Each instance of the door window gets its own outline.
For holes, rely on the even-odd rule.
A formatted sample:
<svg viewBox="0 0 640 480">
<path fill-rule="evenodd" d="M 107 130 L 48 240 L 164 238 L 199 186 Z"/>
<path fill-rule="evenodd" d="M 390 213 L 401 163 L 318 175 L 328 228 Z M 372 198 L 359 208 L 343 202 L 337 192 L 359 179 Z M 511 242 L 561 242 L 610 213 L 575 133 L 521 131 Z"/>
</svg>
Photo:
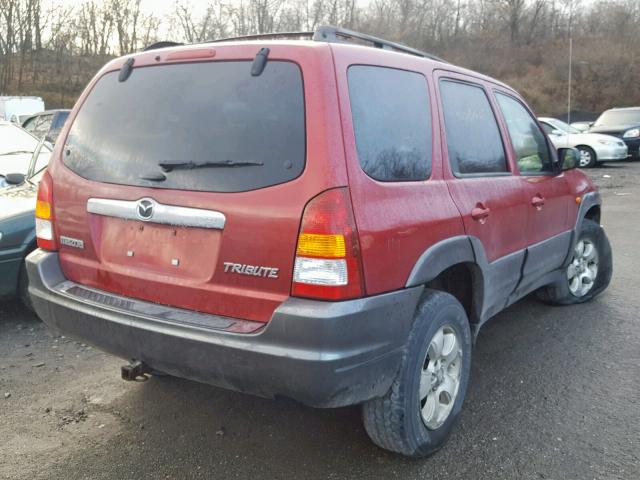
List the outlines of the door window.
<svg viewBox="0 0 640 480">
<path fill-rule="evenodd" d="M 485 91 L 482 87 L 450 80 L 441 80 L 440 89 L 445 120 L 445 125 L 449 160 L 454 174 L 491 174 L 508 172 L 506 157 L 499 129 L 492 109 Z"/>
<path fill-rule="evenodd" d="M 519 169 L 521 173 L 526 174 L 553 172 L 553 166 L 550 151 L 545 136 L 534 119 L 521 103 L 508 95 L 496 92 L 496 97 L 505 120 L 516 156 Z"/>
</svg>

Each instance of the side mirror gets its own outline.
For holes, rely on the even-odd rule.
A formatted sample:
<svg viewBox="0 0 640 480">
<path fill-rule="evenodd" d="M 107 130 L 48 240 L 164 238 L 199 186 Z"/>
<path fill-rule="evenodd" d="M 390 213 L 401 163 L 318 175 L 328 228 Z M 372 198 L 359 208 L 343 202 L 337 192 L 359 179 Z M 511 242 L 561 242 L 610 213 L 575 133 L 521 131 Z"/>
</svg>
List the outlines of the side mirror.
<svg viewBox="0 0 640 480">
<path fill-rule="evenodd" d="M 20 173 L 10 173 L 5 175 L 5 180 L 7 184 L 12 185 L 19 185 L 25 182 L 26 177 L 24 174 Z"/>
<path fill-rule="evenodd" d="M 558 157 L 562 172 L 563 171 L 574 169 L 578 166 L 578 160 L 580 155 L 579 151 L 575 148 L 558 148 Z"/>
</svg>

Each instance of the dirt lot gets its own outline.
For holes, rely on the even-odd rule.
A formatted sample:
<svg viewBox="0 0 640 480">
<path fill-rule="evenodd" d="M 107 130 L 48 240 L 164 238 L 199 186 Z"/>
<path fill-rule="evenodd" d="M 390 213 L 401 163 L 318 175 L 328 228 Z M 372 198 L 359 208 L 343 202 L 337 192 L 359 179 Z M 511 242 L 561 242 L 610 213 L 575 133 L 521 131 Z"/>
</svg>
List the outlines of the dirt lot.
<svg viewBox="0 0 640 480">
<path fill-rule="evenodd" d="M 605 203 L 603 222 L 614 248 L 614 276 L 610 289 L 590 304 L 562 308 L 545 306 L 528 297 L 490 321 L 478 337 L 470 389 L 461 421 L 446 447 L 427 461 L 410 461 L 378 449 L 367 440 L 356 407 L 327 411 L 308 409 L 291 402 L 263 400 L 175 378 L 154 378 L 144 383 L 129 383 L 119 380 L 119 368 L 124 362 L 67 338 L 55 335 L 16 302 L 0 303 L 0 478 L 17 479 L 276 478 L 329 479 L 357 478 L 556 479 L 640 479 L 640 325 L 638 320 L 640 273 L 640 162 L 608 166 L 589 173 L 601 187 Z"/>
</svg>

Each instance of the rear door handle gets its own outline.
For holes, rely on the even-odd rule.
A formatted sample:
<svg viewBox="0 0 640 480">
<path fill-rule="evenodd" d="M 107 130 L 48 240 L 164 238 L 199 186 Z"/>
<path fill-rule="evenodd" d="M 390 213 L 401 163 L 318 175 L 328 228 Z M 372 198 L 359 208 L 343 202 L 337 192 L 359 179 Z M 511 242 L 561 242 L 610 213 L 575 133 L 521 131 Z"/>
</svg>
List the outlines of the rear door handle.
<svg viewBox="0 0 640 480">
<path fill-rule="evenodd" d="M 481 204 L 477 204 L 475 208 L 472 209 L 471 213 L 471 217 L 475 220 L 481 223 L 485 223 L 490 213 L 490 209 Z"/>
<path fill-rule="evenodd" d="M 532 198 L 531 203 L 537 210 L 541 210 L 545 203 L 545 198 L 538 194 Z"/>
</svg>

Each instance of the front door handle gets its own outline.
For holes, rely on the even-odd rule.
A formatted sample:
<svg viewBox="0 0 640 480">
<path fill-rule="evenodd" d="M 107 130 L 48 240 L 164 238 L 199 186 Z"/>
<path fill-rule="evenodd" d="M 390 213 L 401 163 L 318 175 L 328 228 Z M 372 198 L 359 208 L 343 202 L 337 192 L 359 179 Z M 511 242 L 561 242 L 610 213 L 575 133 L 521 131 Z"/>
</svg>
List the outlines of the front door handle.
<svg viewBox="0 0 640 480">
<path fill-rule="evenodd" d="M 537 210 L 541 210 L 545 203 L 545 198 L 538 194 L 532 198 L 531 203 Z"/>
<path fill-rule="evenodd" d="M 472 209 L 471 214 L 472 219 L 476 220 L 483 224 L 485 223 L 490 213 L 490 209 L 479 203 L 476 207 Z"/>
</svg>

